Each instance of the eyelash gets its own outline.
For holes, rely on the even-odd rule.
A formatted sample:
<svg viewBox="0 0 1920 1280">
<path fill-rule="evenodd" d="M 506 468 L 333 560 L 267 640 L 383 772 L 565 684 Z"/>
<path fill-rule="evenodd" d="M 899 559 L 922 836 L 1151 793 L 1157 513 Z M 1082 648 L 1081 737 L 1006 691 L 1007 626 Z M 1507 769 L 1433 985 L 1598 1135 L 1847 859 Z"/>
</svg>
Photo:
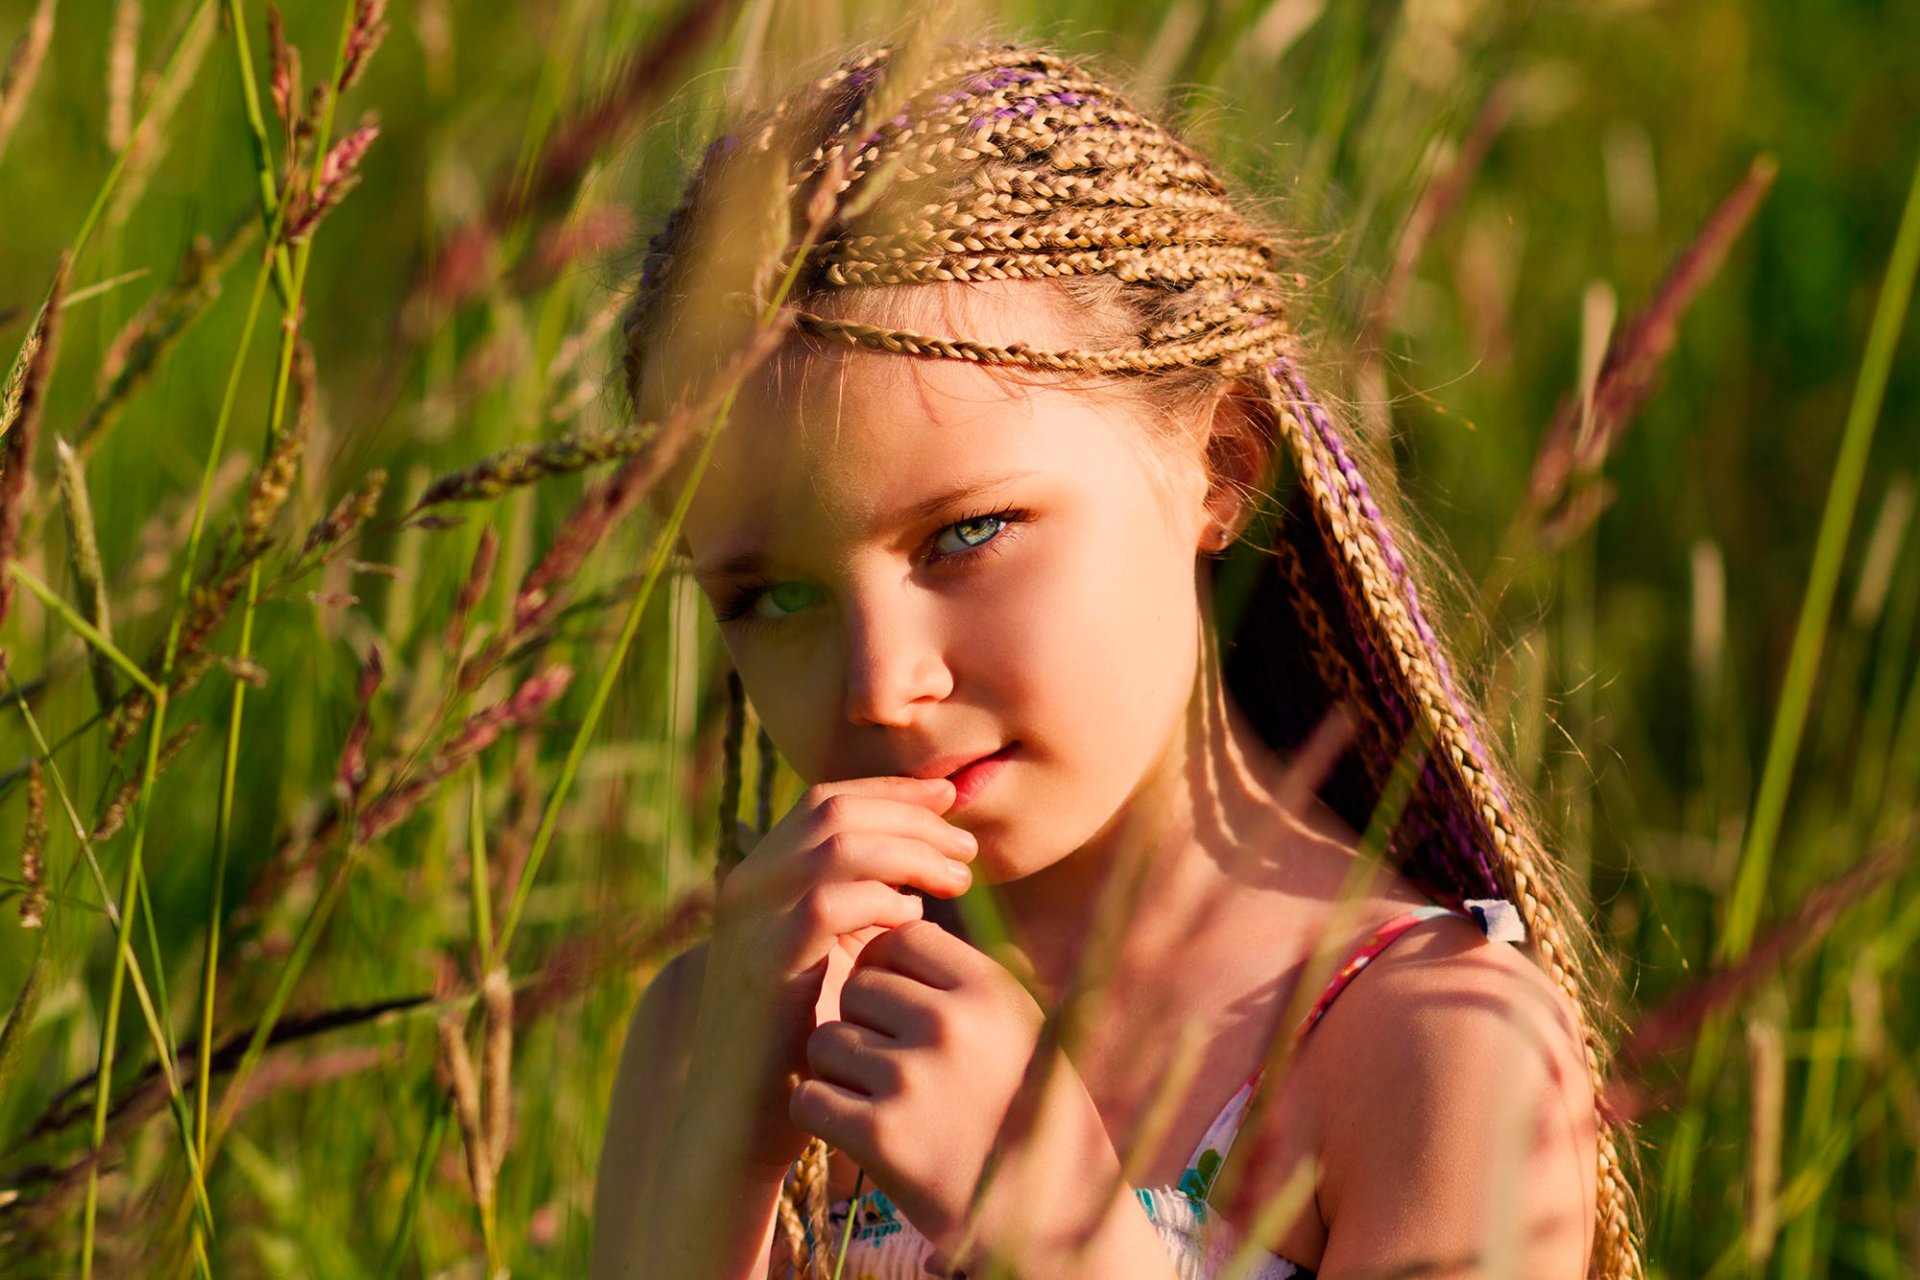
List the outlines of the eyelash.
<svg viewBox="0 0 1920 1280">
<path fill-rule="evenodd" d="M 988 541 L 963 551 L 939 554 L 928 560 L 930 564 L 975 560 L 986 554 L 999 554 L 1018 529 L 1032 518 L 1028 509 L 1012 507 L 966 515 L 940 528 L 932 537 L 935 542 L 943 534 L 960 526 L 990 521 L 999 522 L 1002 527 Z M 772 627 L 785 619 L 761 619 L 751 611 L 766 588 L 765 584 L 744 584 L 716 606 L 716 621 L 722 624 L 732 624 L 751 630 Z"/>
</svg>

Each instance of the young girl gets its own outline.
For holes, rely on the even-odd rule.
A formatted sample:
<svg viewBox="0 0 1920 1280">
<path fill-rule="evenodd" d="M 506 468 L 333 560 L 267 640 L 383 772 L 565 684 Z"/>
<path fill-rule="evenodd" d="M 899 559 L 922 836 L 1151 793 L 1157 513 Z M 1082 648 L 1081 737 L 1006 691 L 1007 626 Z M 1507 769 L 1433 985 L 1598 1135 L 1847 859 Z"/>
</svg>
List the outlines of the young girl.
<svg viewBox="0 0 1920 1280">
<path fill-rule="evenodd" d="M 636 1010 L 615 1089 L 597 1189 L 595 1271 L 602 1276 L 917 1275 L 971 1270 L 1031 1277 L 1637 1276 L 1630 1198 L 1594 1085 L 1603 1062 L 1577 917 L 1435 629 L 1405 534 L 1383 512 L 1349 431 L 1315 396 L 1276 238 L 1237 209 L 1203 159 L 1089 73 L 1043 50 L 976 45 L 866 52 L 720 137 L 655 243 L 626 326 L 628 390 L 643 414 L 668 407 L 737 317 L 786 311 L 796 328 L 745 380 L 694 481 L 680 545 L 712 604 L 735 670 L 722 826 L 731 835 L 743 771 L 743 693 L 806 792 L 737 859 L 724 854 L 710 940 L 666 965 Z M 989 884 L 999 939 L 970 935 L 952 900 Z M 790 262 L 752 270 L 771 195 Z M 1387 857 L 1363 855 L 1372 822 Z"/>
</svg>

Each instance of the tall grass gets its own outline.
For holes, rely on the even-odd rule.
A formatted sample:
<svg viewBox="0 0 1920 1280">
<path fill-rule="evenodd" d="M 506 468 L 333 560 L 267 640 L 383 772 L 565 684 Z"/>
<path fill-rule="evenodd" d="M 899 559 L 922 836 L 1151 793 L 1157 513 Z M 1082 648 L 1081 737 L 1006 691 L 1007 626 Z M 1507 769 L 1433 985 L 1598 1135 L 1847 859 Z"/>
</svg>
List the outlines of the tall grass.
<svg viewBox="0 0 1920 1280">
<path fill-rule="evenodd" d="M 638 231 L 661 218 L 724 85 L 760 81 L 896 15 L 871 4 L 345 1 L 275 13 L 245 0 L 126 0 L 101 24 L 71 3 L 0 3 L 0 347 L 0 1002 L 0 1274 L 377 1276 L 583 1273 L 593 1170 L 625 1014 L 657 964 L 700 933 L 716 836 L 719 650 L 641 493 L 692 457 L 752 351 L 682 418 L 642 429 L 616 420 L 614 322 Z M 1920 575 L 1911 286 L 1920 254 L 1920 103 L 1902 69 L 1920 14 L 1752 4 L 1539 6 L 1006 0 L 977 12 L 1119 65 L 1303 239 L 1303 305 L 1330 352 L 1351 350 L 1351 396 L 1393 430 L 1402 485 L 1482 595 L 1480 656 L 1516 749 L 1621 961 L 1625 1047 L 1610 1100 L 1640 1119 L 1650 1258 L 1657 1274 L 1897 1277 L 1920 1265 L 1919 963 Z"/>
</svg>

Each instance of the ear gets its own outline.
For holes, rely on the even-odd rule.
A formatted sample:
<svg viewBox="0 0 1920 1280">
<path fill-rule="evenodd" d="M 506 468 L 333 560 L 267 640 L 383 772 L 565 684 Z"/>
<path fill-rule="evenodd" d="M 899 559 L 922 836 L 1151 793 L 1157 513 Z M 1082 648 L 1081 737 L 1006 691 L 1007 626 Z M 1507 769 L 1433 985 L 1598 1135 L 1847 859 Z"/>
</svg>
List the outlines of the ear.
<svg viewBox="0 0 1920 1280">
<path fill-rule="evenodd" d="M 1222 551 L 1218 536 L 1222 529 L 1237 539 L 1252 518 L 1252 497 L 1263 491 L 1270 480 L 1269 469 L 1274 459 L 1274 440 L 1269 411 L 1260 393 L 1252 384 L 1237 380 L 1224 387 L 1212 401 L 1205 457 L 1208 479 L 1206 503 L 1208 523 L 1198 536 L 1201 551 Z"/>
</svg>

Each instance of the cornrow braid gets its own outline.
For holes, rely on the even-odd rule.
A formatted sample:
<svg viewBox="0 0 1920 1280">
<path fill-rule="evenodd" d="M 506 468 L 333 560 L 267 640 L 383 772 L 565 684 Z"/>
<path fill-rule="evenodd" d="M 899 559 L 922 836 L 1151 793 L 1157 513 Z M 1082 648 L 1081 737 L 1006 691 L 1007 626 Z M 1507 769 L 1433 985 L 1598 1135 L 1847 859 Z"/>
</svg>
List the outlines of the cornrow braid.
<svg viewBox="0 0 1920 1280">
<path fill-rule="evenodd" d="M 865 51 L 733 128 L 709 147 L 677 208 L 648 247 L 645 270 L 623 326 L 628 393 L 639 405 L 650 377 L 679 378 L 682 370 L 661 348 L 698 303 L 722 296 L 765 308 L 773 280 L 792 281 L 785 305 L 808 342 L 1062 374 L 1140 376 L 1141 393 L 1169 407 L 1244 385 L 1298 478 L 1265 547 L 1242 616 L 1222 622 L 1224 679 L 1256 728 L 1275 750 L 1295 750 L 1336 701 L 1353 709 L 1360 730 L 1321 788 L 1326 804 L 1357 829 L 1367 822 L 1403 749 L 1413 740 L 1426 746 L 1412 792 L 1389 837 L 1388 852 L 1405 873 L 1445 895 L 1508 897 L 1518 907 L 1536 960 L 1578 1011 L 1597 1098 L 1607 1065 L 1596 957 L 1562 879 L 1495 750 L 1482 707 L 1456 677 L 1444 640 L 1430 620 L 1425 585 L 1368 480 L 1357 447 L 1302 373 L 1307 351 L 1291 324 L 1281 239 L 1243 215 L 1205 159 L 1106 84 L 1047 50 L 979 43 L 918 57 L 891 45 Z M 831 314 L 836 291 L 979 280 L 1053 281 L 1119 338 L 1058 349 L 977 340 Z M 1599 1114 L 1597 1216 L 1591 1271 L 1600 1280 L 1639 1280 L 1635 1205 L 1611 1114 Z M 735 189 L 784 194 L 784 248 L 751 278 L 701 237 Z M 779 1216 L 799 1263 L 822 1265 L 826 1152 L 812 1144 L 784 1190 Z M 744 716 L 729 711 L 722 844 L 726 858 L 739 794 Z M 761 825 L 770 808 L 771 747 L 761 734 Z"/>
<path fill-rule="evenodd" d="M 756 733 L 756 755 L 758 772 L 756 778 L 756 830 L 763 835 L 771 827 L 774 798 L 775 764 L 775 749 L 770 736 L 762 724 Z"/>
</svg>

